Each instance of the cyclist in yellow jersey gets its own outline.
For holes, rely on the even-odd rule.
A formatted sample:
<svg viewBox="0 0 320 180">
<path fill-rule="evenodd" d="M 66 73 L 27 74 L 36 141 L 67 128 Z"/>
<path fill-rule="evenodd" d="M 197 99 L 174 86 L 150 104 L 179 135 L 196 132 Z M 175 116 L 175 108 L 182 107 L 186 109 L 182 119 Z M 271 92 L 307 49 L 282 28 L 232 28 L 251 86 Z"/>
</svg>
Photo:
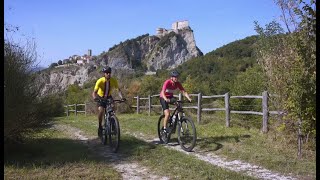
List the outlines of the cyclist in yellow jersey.
<svg viewBox="0 0 320 180">
<path fill-rule="evenodd" d="M 92 94 L 93 99 L 98 100 L 96 99 L 103 98 L 112 98 L 112 96 L 111 95 L 113 90 L 116 89 L 118 92 L 119 97 L 123 100 L 124 100 L 121 90 L 119 88 L 117 79 L 111 77 L 111 68 L 107 66 L 108 67 L 104 67 L 101 72 L 105 73 L 104 74 L 104 76 L 98 79 L 96 82 L 93 93 Z M 101 136 L 102 128 L 102 119 L 104 112 L 104 107 L 107 105 L 102 102 L 98 102 L 97 107 L 98 105 L 98 123 L 99 121 L 98 128 L 98 134 L 99 138 Z"/>
</svg>

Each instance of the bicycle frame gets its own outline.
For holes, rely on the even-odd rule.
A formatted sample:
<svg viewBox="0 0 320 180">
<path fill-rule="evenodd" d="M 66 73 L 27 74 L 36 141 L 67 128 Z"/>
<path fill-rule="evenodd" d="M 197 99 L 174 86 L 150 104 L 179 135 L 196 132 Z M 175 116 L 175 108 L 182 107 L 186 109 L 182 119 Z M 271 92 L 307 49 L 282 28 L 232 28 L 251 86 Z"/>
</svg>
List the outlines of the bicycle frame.
<svg viewBox="0 0 320 180">
<path fill-rule="evenodd" d="M 172 122 L 172 119 L 175 115 L 176 117 L 176 119 L 172 127 L 171 134 L 174 134 L 176 130 L 177 122 L 181 120 L 185 115 L 184 111 L 182 107 L 182 101 L 179 101 L 179 100 L 175 103 L 176 107 L 173 112 L 171 116 L 169 117 L 169 121 Z"/>
<path fill-rule="evenodd" d="M 159 118 L 158 123 L 158 136 L 160 140 L 160 143 L 164 143 L 166 144 L 170 141 L 171 135 L 175 133 L 177 129 L 178 137 L 178 141 L 182 149 L 188 152 L 192 151 L 196 144 L 196 139 L 197 137 L 196 132 L 196 128 L 192 119 L 186 116 L 182 107 L 183 101 L 178 100 L 180 101 L 173 102 L 169 104 L 176 105 L 176 107 L 170 116 L 169 116 L 167 124 L 168 125 L 170 130 L 167 133 L 164 129 L 164 121 L 165 115 L 162 114 Z M 176 117 L 176 121 L 172 122 L 172 117 Z"/>
<path fill-rule="evenodd" d="M 105 101 L 106 105 L 104 108 L 105 126 L 108 134 L 110 122 L 110 116 L 113 115 L 114 111 L 113 107 L 112 106 L 112 102 L 111 100 L 107 100 Z"/>
</svg>

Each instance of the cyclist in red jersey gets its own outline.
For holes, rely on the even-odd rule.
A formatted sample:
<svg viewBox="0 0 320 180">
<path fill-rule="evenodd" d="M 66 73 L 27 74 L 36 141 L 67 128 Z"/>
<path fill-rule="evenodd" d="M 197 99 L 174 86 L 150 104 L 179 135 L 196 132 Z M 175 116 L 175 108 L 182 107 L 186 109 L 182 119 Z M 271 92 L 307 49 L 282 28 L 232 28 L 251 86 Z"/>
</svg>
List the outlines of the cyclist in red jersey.
<svg viewBox="0 0 320 180">
<path fill-rule="evenodd" d="M 162 87 L 162 89 L 160 93 L 160 102 L 162 106 L 163 111 L 165 116 L 164 119 L 164 131 L 166 132 L 170 132 L 170 129 L 166 127 L 170 114 L 169 108 L 169 104 L 168 104 L 173 96 L 174 91 L 177 89 L 179 89 L 187 99 L 191 102 L 191 99 L 188 94 L 184 89 L 181 84 L 178 80 L 179 73 L 177 71 L 173 71 L 170 75 L 171 77 L 165 81 Z"/>
</svg>

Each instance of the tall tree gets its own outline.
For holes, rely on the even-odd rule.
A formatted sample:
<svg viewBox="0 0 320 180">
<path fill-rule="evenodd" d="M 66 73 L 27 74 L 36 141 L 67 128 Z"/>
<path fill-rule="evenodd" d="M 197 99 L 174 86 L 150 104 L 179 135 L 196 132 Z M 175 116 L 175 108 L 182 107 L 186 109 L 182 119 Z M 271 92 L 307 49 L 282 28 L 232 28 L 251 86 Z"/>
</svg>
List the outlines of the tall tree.
<svg viewBox="0 0 320 180">
<path fill-rule="evenodd" d="M 257 54 L 259 63 L 263 68 L 268 78 L 268 83 L 269 91 L 278 95 L 274 102 L 285 112 L 284 119 L 288 128 L 298 133 L 298 156 L 301 157 L 302 142 L 308 142 L 311 135 L 315 141 L 316 132 L 316 79 L 316 24 L 315 1 L 311 0 L 309 4 L 300 0 L 276 0 L 277 5 L 281 8 L 282 14 L 282 19 L 287 29 L 286 33 L 279 23 L 274 21 L 268 24 L 263 28 L 255 21 L 255 28 L 259 35 Z"/>
</svg>

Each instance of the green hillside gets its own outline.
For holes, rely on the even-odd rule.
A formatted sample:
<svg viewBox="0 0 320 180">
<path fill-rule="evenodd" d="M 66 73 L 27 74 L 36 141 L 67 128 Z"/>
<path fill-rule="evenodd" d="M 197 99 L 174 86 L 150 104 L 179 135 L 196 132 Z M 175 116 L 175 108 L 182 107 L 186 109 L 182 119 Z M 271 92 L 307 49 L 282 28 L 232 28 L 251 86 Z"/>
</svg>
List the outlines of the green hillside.
<svg viewBox="0 0 320 180">
<path fill-rule="evenodd" d="M 193 93 L 200 92 L 207 94 L 220 94 L 228 92 L 231 90 L 232 83 L 236 76 L 246 71 L 247 68 L 252 67 L 256 64 L 256 60 L 254 56 L 254 47 L 257 40 L 257 36 L 251 36 L 244 39 L 235 41 L 221 47 L 213 51 L 212 51 L 201 57 L 195 58 L 185 63 L 177 68 L 178 71 L 181 72 L 181 80 L 189 78 L 195 85 L 200 87 L 192 89 Z"/>
</svg>

